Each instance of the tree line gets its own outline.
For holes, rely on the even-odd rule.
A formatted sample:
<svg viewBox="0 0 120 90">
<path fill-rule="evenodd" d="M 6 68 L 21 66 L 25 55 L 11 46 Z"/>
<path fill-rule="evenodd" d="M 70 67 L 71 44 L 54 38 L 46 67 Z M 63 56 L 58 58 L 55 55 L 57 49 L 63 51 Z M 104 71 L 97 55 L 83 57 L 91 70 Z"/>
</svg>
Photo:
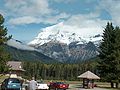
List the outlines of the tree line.
<svg viewBox="0 0 120 90">
<path fill-rule="evenodd" d="M 25 70 L 24 75 L 23 77 L 27 78 L 31 78 L 33 76 L 37 78 L 35 79 L 42 79 L 57 80 L 78 80 L 77 76 L 83 73 L 88 70 L 92 71 L 92 72 L 96 73 L 96 62 L 92 60 L 88 61 L 83 61 L 82 63 L 76 64 L 64 64 L 60 63 L 48 64 L 37 62 L 23 62 L 23 66 L 26 71 Z"/>
</svg>

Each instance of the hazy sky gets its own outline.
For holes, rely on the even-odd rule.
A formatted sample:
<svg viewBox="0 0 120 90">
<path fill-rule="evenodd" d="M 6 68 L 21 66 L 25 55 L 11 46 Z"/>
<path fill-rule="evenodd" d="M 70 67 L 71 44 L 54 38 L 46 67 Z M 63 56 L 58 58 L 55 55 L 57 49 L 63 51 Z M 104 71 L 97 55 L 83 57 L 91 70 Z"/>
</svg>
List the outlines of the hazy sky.
<svg viewBox="0 0 120 90">
<path fill-rule="evenodd" d="M 93 28 L 96 30 L 101 29 L 103 29 L 108 21 L 114 22 L 112 23 L 115 25 L 120 25 L 120 0 L 0 0 L 0 12 L 5 18 L 5 25 L 8 29 L 8 34 L 12 34 L 15 39 L 23 41 L 28 42 L 32 40 L 37 36 L 41 29 L 42 28 L 49 26 L 54 25 L 58 23 L 63 22 L 64 25 L 68 25 L 71 27 L 75 26 L 77 29 L 90 30 Z"/>
</svg>

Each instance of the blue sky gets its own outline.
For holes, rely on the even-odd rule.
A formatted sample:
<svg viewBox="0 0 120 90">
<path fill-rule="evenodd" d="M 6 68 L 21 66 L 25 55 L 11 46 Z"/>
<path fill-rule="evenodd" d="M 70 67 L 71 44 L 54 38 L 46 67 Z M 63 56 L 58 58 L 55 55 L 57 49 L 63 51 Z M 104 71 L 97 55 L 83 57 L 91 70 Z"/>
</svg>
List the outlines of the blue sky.
<svg viewBox="0 0 120 90">
<path fill-rule="evenodd" d="M 41 29 L 46 27 L 49 26 L 54 25 L 61 22 L 64 22 L 64 25 L 74 26 L 78 29 L 86 28 L 87 30 L 91 30 L 91 28 L 92 28 L 96 29 L 94 30 L 103 29 L 108 21 L 112 22 L 115 25 L 119 25 L 120 23 L 120 16 L 119 18 L 120 12 L 119 13 L 120 7 L 120 0 L 0 0 L 0 12 L 5 18 L 5 25 L 8 29 L 8 33 L 9 35 L 13 35 L 13 38 L 26 42 L 28 42 L 34 39 L 38 34 L 41 30 Z"/>
</svg>

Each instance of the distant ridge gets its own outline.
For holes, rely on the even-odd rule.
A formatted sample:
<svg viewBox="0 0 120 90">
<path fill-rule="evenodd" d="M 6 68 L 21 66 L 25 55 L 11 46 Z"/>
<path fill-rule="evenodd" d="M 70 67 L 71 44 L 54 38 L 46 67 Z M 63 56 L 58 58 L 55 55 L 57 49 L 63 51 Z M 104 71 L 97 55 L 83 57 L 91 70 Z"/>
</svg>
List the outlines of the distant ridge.
<svg viewBox="0 0 120 90">
<path fill-rule="evenodd" d="M 39 52 L 35 51 L 23 50 L 17 49 L 17 48 L 6 45 L 4 46 L 6 51 L 9 53 L 10 53 L 10 54 L 12 58 L 12 60 L 20 61 L 18 60 L 25 61 L 34 61 L 32 62 L 39 61 L 45 63 L 53 63 L 57 62 L 57 61 L 47 56 L 46 56 L 43 54 Z"/>
</svg>

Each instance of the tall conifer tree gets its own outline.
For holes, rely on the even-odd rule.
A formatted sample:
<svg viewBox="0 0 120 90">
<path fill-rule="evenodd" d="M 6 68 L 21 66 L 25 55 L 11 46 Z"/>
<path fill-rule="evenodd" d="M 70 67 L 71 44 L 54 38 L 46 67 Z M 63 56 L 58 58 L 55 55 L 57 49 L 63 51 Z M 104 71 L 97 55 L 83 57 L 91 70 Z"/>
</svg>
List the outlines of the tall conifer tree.
<svg viewBox="0 0 120 90">
<path fill-rule="evenodd" d="M 12 36 L 7 36 L 7 28 L 4 27 L 3 22 L 4 24 L 4 19 L 2 15 L 0 13 L 0 73 L 2 73 L 6 71 L 8 69 L 6 63 L 9 58 L 10 60 L 10 58 L 9 54 L 5 52 L 3 46 L 11 37 Z"/>
<path fill-rule="evenodd" d="M 100 49 L 100 53 L 99 55 L 100 59 L 98 67 L 100 75 L 101 75 L 101 79 L 102 78 L 106 81 L 111 82 L 111 87 L 113 87 L 113 82 L 116 82 L 116 84 L 119 79 L 119 75 L 118 77 L 119 72 L 117 71 L 120 71 L 119 66 L 120 68 L 120 59 L 119 61 L 120 53 L 119 55 L 120 49 L 119 51 L 120 47 L 119 46 L 120 44 L 118 40 L 120 40 L 117 38 L 120 38 L 119 36 L 120 36 L 119 34 L 117 34 L 120 29 L 118 27 L 114 28 L 112 24 L 113 23 L 108 23 L 104 31 L 103 35 L 103 39 L 99 48 Z"/>
</svg>

